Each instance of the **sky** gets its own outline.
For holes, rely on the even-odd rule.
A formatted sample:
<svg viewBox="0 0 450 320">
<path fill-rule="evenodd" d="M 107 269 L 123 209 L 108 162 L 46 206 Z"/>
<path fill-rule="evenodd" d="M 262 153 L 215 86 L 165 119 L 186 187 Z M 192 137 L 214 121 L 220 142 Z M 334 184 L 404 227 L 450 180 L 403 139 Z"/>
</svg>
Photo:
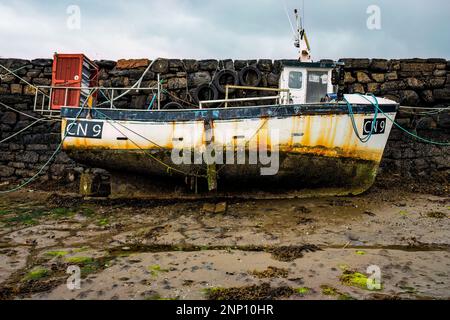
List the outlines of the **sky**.
<svg viewBox="0 0 450 320">
<path fill-rule="evenodd" d="M 298 57 L 297 50 L 293 45 L 293 34 L 286 10 L 293 21 L 293 8 L 304 9 L 304 24 L 309 38 L 313 60 L 363 57 L 372 58 L 450 58 L 450 1 L 444 0 L 240 0 L 89 0 L 0 0 L 0 58 L 50 58 L 54 52 L 65 53 L 84 53 L 92 59 L 147 58 L 152 59 L 159 57 L 173 58 L 218 59 L 248 59 L 257 58 L 280 59 L 294 59 Z M 374 5 L 379 8 L 379 19 L 373 20 L 373 11 L 367 13 L 368 7 Z M 378 22 L 379 29 L 368 29 L 367 20 Z"/>
</svg>

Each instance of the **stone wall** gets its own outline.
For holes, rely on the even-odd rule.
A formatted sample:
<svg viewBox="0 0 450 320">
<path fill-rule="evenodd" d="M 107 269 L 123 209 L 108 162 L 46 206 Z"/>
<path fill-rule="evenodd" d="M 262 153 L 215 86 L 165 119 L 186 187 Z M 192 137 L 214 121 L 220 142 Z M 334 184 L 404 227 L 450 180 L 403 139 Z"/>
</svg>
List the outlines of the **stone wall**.
<svg viewBox="0 0 450 320">
<path fill-rule="evenodd" d="M 450 104 L 450 62 L 442 59 L 381 60 L 377 59 L 341 59 L 346 63 L 345 83 L 347 92 L 372 93 L 390 98 L 409 106 L 446 106 Z M 281 61 L 261 60 L 181 60 L 170 59 L 158 61 L 145 76 L 141 85 L 145 87 L 155 85 L 158 72 L 164 81 L 163 87 L 170 94 L 162 94 L 162 106 L 173 100 L 187 106 L 192 102 L 192 91 L 200 84 L 211 81 L 218 70 L 225 68 L 239 70 L 248 65 L 255 65 L 262 73 L 261 86 L 277 87 L 281 68 Z M 35 174 L 56 149 L 60 140 L 60 124 L 56 121 L 39 123 L 22 134 L 0 145 L 0 182 L 27 178 Z M 392 133 L 382 165 L 384 169 L 404 175 L 413 176 L 423 176 L 437 173 L 447 175 L 450 170 L 450 148 L 421 143 L 395 129 Z M 423 110 L 403 110 L 397 118 L 400 124 L 422 136 L 439 141 L 450 140 L 450 121 L 448 112 L 429 114 L 423 114 Z M 132 86 L 140 77 L 151 61 L 144 59 L 139 60 L 95 61 L 101 69 L 99 79 L 101 86 L 114 87 Z M 35 90 L 12 75 L 6 75 L 0 69 L 0 101 L 24 113 L 36 116 L 32 111 Z M 0 63 L 15 72 L 33 85 L 47 85 L 51 83 L 52 60 L 38 59 L 32 61 L 15 59 L 0 59 Z M 62 151 L 40 177 L 41 181 L 54 180 L 69 182 L 75 181 L 80 173 L 86 169 L 70 160 Z M 23 115 L 0 106 L 0 141 L 35 121 Z M 144 108 L 148 106 L 152 96 L 141 91 L 127 96 L 115 103 L 116 107 Z M 264 95 L 268 93 L 245 93 L 238 90 L 234 95 L 240 97 L 247 96 Z"/>
</svg>

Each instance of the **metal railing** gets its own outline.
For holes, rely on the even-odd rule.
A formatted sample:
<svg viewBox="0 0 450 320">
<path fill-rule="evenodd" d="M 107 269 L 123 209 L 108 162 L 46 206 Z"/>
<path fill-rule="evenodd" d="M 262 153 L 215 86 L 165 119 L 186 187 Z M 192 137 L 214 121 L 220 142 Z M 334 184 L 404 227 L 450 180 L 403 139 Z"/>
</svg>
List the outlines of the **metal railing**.
<svg viewBox="0 0 450 320">
<path fill-rule="evenodd" d="M 91 92 L 94 92 L 103 97 L 99 99 L 105 100 L 98 103 L 94 106 L 105 108 L 116 109 L 114 102 L 127 95 L 130 94 L 141 91 L 150 91 L 155 93 L 156 99 L 152 99 L 152 103 L 151 107 L 160 110 L 160 96 L 161 90 L 160 83 L 158 80 L 157 86 L 145 88 L 127 87 L 80 87 L 58 86 L 39 86 L 36 88 L 33 111 L 34 111 L 50 117 L 56 117 L 60 116 L 60 109 L 52 109 L 52 100 L 56 91 L 57 90 L 63 93 L 63 97 L 59 99 L 65 102 L 61 105 L 64 107 L 78 107 L 83 103 L 82 98 L 87 99 L 91 98 Z M 80 99 L 77 105 L 69 105 L 70 94 L 74 91 L 80 92 Z M 156 106 L 152 105 L 156 100 Z M 88 108 L 93 106 L 88 104 Z"/>
<path fill-rule="evenodd" d="M 94 105 L 96 107 L 116 109 L 114 102 L 127 95 L 141 91 L 147 91 L 156 92 L 147 110 L 151 111 L 157 110 L 161 110 L 161 83 L 158 76 L 157 86 L 145 88 L 137 87 L 82 87 L 60 86 L 40 86 L 36 87 L 34 106 L 33 110 L 46 116 L 52 117 L 56 117 L 60 116 L 60 109 L 52 109 L 52 101 L 56 90 L 64 93 L 63 97 L 58 99 L 65 101 L 61 107 L 78 107 L 83 103 L 81 96 L 82 94 L 86 100 L 90 98 L 92 92 L 96 92 L 99 97 L 100 102 Z M 275 103 L 280 103 L 282 99 L 290 96 L 290 89 L 269 88 L 245 86 L 226 85 L 225 99 L 199 101 L 199 108 L 203 109 L 204 105 L 220 103 L 224 103 L 225 108 L 229 108 L 229 103 L 236 102 L 262 101 L 269 100 L 275 100 Z M 277 92 L 281 93 L 276 96 L 254 97 L 244 98 L 229 98 L 229 89 L 251 90 L 256 91 Z M 77 105 L 69 105 L 70 93 L 77 90 L 80 94 L 80 100 Z M 87 107 L 93 107 L 88 102 Z M 152 104 L 156 102 L 156 107 Z M 283 98 L 282 93 L 286 94 Z"/>
</svg>

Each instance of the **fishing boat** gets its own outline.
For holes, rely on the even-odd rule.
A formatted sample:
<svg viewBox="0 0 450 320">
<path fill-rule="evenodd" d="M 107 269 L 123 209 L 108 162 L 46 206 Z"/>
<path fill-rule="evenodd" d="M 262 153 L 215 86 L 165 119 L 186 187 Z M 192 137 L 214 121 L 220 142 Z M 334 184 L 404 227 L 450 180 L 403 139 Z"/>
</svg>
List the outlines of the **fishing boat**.
<svg viewBox="0 0 450 320">
<path fill-rule="evenodd" d="M 97 65 L 83 55 L 55 55 L 52 86 L 39 88 L 36 92 L 35 110 L 61 119 L 62 148 L 71 158 L 80 163 L 108 170 L 111 174 L 111 196 L 143 196 L 177 190 L 176 194 L 239 195 L 259 194 L 268 191 L 283 197 L 288 194 L 296 196 L 361 194 L 373 185 L 392 126 L 390 119 L 395 119 L 398 103 L 387 99 L 367 95 L 343 94 L 344 73 L 342 64 L 331 61 L 312 62 L 309 45 L 304 29 L 298 24 L 295 46 L 300 50 L 298 60 L 283 60 L 278 88 L 247 87 L 234 84 L 225 85 L 225 99 L 211 99 L 199 101 L 197 106 L 178 109 L 165 109 L 160 105 L 161 83 L 158 78 L 156 86 L 148 88 L 141 87 L 141 80 L 129 88 L 106 88 L 96 86 Z M 137 90 L 150 90 L 156 93 L 150 109 L 115 108 L 114 103 L 118 98 Z M 248 98 L 228 98 L 231 90 L 260 90 L 273 93 L 267 96 Z M 81 190 L 90 191 L 89 183 L 82 180 Z M 100 94 L 109 99 L 99 104 L 96 98 Z M 144 74 L 151 68 L 150 64 Z"/>
</svg>

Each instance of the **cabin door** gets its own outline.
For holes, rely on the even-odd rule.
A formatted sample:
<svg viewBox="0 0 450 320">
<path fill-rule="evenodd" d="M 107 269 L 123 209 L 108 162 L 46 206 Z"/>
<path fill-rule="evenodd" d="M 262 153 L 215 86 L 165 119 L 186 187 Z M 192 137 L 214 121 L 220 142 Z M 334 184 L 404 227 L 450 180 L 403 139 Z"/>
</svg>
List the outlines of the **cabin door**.
<svg viewBox="0 0 450 320">
<path fill-rule="evenodd" d="M 321 99 L 325 97 L 327 93 L 329 93 L 328 89 L 329 71 L 314 71 L 308 70 L 306 89 L 306 103 L 317 103 L 321 101 Z"/>
<path fill-rule="evenodd" d="M 305 85 L 304 85 L 306 77 L 306 73 L 305 69 L 297 68 L 285 68 L 282 74 L 280 81 L 280 88 L 289 89 L 290 97 L 289 101 L 286 96 L 281 95 L 285 98 L 284 101 L 285 104 L 300 104 L 305 103 Z"/>
</svg>

